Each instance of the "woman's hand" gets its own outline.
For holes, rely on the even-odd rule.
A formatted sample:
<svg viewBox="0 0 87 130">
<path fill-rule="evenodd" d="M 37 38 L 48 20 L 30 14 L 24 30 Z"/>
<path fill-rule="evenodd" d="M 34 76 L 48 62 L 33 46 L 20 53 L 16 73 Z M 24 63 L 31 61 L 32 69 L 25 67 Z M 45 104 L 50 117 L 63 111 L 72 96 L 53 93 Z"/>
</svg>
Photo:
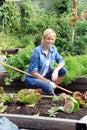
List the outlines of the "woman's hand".
<svg viewBox="0 0 87 130">
<path fill-rule="evenodd" d="M 54 82 L 50 81 L 49 83 L 52 87 L 53 86 L 54 89 L 56 86 Z"/>
<path fill-rule="evenodd" d="M 58 76 L 58 71 L 59 71 L 57 67 L 56 70 L 55 68 L 52 74 L 52 81 L 53 81 L 57 80 Z"/>
</svg>

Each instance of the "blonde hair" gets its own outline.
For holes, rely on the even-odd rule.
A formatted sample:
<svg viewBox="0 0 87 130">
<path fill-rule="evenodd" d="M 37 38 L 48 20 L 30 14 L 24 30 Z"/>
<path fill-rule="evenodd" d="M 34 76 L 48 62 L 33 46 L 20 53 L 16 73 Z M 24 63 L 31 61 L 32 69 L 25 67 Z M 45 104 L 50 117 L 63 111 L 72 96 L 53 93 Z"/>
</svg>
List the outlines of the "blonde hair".
<svg viewBox="0 0 87 130">
<path fill-rule="evenodd" d="M 47 37 L 51 37 L 54 36 L 56 40 L 56 34 L 54 30 L 50 28 L 49 28 L 47 29 L 43 32 L 42 41 L 43 42 L 45 41 L 43 40 Z"/>
</svg>

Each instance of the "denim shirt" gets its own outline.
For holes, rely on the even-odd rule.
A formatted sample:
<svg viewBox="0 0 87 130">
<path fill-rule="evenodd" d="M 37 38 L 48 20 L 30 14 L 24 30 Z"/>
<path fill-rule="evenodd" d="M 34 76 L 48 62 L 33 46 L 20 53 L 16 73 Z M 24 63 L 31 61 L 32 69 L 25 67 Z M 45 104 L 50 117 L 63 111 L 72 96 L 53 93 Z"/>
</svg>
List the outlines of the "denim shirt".
<svg viewBox="0 0 87 130">
<path fill-rule="evenodd" d="M 46 59 L 46 55 L 44 51 L 44 46 L 42 43 L 41 45 L 35 48 L 34 51 L 31 56 L 31 62 L 27 72 L 31 74 L 31 73 L 36 72 L 40 73 L 41 74 L 42 74 L 45 68 L 47 60 Z M 54 46 L 56 45 L 52 45 L 50 48 L 49 53 L 49 55 L 50 69 L 52 69 L 54 65 L 55 60 L 57 63 L 61 63 L 65 64 L 64 60 L 63 59 L 59 53 L 58 52 L 56 47 Z M 32 77 L 26 75 L 26 80 L 31 84 L 36 84 L 36 78 Z"/>
</svg>

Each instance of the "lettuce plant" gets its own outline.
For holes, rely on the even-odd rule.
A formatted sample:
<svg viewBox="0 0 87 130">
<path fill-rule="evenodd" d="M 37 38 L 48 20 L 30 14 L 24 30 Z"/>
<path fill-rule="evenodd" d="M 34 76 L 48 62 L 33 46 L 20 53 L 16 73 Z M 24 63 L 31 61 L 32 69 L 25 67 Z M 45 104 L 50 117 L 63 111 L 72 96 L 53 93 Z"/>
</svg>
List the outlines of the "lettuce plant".
<svg viewBox="0 0 87 130">
<path fill-rule="evenodd" d="M 58 95 L 60 96 L 54 96 L 52 99 L 52 101 L 56 101 L 55 102 L 60 100 L 64 101 L 68 101 L 66 100 L 68 99 L 70 95 L 69 95 L 65 93 L 61 93 L 61 94 Z"/>
<path fill-rule="evenodd" d="M 77 100 L 76 100 L 72 97 L 70 96 L 64 104 L 65 105 L 57 107 L 57 113 L 59 111 L 63 111 L 65 113 L 69 114 L 73 112 L 77 111 L 81 108 L 79 108 L 79 104 Z"/>
<path fill-rule="evenodd" d="M 48 114 L 52 117 L 56 117 L 56 116 L 58 113 L 59 108 L 57 107 L 52 107 L 49 111 L 48 109 Z"/>
<path fill-rule="evenodd" d="M 69 101 L 65 102 L 63 109 L 65 109 L 63 111 L 69 114 L 70 113 L 72 113 L 74 109 L 74 104 L 71 100 L 67 100 Z"/>
<path fill-rule="evenodd" d="M 62 106 L 57 106 L 59 107 L 55 106 L 57 107 L 53 107 L 49 110 L 48 111 L 48 112 L 50 116 L 55 116 L 53 115 L 58 113 L 58 111 L 62 111 L 68 114 L 72 113 L 73 112 L 78 111 L 80 109 L 80 105 L 78 101 L 73 97 L 65 93 L 62 93 L 58 96 L 56 96 L 52 98 L 52 101 L 56 101 L 55 102 L 59 101 L 63 101 L 64 103 L 63 102 Z"/>
<path fill-rule="evenodd" d="M 23 103 L 25 104 L 34 105 L 40 100 L 42 96 L 35 90 L 33 89 L 22 89 L 18 91 L 17 96 L 18 100 Z"/>
<path fill-rule="evenodd" d="M 8 107 L 8 106 L 3 104 L 6 102 L 12 102 L 12 99 L 10 95 L 6 93 L 5 92 L 3 88 L 4 87 L 0 87 L 0 113 L 4 112 Z"/>
<path fill-rule="evenodd" d="M 76 91 L 73 96 L 79 103 L 82 107 L 87 107 L 87 92 L 82 93 L 78 91 Z"/>
</svg>

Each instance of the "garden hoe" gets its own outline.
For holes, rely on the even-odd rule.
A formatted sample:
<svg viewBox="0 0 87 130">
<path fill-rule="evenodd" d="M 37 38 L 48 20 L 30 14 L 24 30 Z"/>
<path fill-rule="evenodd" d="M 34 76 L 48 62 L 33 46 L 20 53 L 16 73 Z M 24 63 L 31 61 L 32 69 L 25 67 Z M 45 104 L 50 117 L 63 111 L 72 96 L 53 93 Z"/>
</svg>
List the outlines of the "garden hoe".
<svg viewBox="0 0 87 130">
<path fill-rule="evenodd" d="M 32 75 L 26 72 L 15 67 L 9 65 L 0 61 L 0 65 L 1 64 L 5 66 L 15 70 L 23 74 L 25 74 L 29 76 L 33 76 Z M 73 92 L 67 89 L 63 88 L 58 85 L 56 85 L 57 89 L 58 87 L 59 89 L 64 91 L 70 94 L 73 94 Z M 54 95 L 55 95 L 55 94 L 54 93 Z"/>
</svg>

